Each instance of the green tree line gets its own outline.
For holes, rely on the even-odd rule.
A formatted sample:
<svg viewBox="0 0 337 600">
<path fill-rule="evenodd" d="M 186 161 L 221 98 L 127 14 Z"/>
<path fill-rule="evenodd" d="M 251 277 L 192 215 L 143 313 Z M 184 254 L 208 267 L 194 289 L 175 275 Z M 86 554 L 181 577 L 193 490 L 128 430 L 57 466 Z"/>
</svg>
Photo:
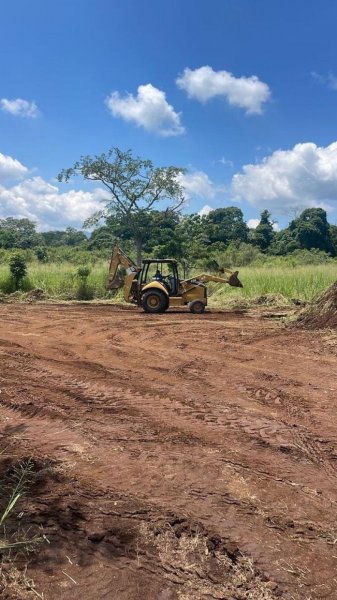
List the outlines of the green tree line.
<svg viewBox="0 0 337 600">
<path fill-rule="evenodd" d="M 156 210 L 149 211 L 143 215 L 142 246 L 144 254 L 162 258 L 170 256 L 181 261 L 185 260 L 192 264 L 199 260 L 213 257 L 231 248 L 239 248 L 253 255 L 257 251 L 264 254 L 282 256 L 290 254 L 297 250 L 310 250 L 315 249 L 326 252 L 333 257 L 337 256 L 337 226 L 328 223 L 326 211 L 320 208 L 307 208 L 283 230 L 275 232 L 270 213 L 266 210 L 262 211 L 259 223 L 255 229 L 249 229 L 240 208 L 234 207 L 225 207 L 213 210 L 206 217 L 197 214 L 181 215 L 178 211 Z M 46 261 L 53 256 L 55 249 L 68 248 L 68 255 L 74 250 L 82 250 L 106 256 L 113 244 L 119 243 L 132 253 L 133 245 L 133 232 L 126 222 L 122 222 L 113 215 L 107 215 L 104 224 L 95 228 L 88 234 L 70 227 L 62 231 L 38 232 L 35 223 L 27 219 L 18 219 L 11 217 L 0 220 L 0 248 L 5 250 L 20 249 L 30 249 L 39 261 Z"/>
</svg>

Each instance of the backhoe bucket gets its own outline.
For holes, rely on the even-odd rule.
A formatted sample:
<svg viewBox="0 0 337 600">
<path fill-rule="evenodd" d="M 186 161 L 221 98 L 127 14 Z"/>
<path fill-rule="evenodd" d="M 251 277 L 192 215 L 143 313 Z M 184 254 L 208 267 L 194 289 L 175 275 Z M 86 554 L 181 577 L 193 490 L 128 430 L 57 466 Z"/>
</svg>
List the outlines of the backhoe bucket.
<svg viewBox="0 0 337 600">
<path fill-rule="evenodd" d="M 120 275 L 116 275 L 112 280 L 107 282 L 106 287 L 106 289 L 117 289 L 121 288 L 124 284 L 124 280 Z"/>
<path fill-rule="evenodd" d="M 234 287 L 238 287 L 242 288 L 243 286 L 243 285 L 238 278 L 238 271 L 236 271 L 232 273 L 229 278 L 229 285 Z"/>
</svg>

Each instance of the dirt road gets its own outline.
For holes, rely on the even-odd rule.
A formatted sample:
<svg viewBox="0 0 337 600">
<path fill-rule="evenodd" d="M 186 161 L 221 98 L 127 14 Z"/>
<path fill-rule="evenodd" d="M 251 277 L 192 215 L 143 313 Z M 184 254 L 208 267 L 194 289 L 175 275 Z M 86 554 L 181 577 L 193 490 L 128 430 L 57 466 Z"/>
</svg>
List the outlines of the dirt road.
<svg viewBox="0 0 337 600">
<path fill-rule="evenodd" d="M 21 518 L 21 528 L 42 526 L 50 543 L 41 545 L 27 570 L 45 600 L 195 600 L 207 598 L 249 600 L 337 598 L 337 357 L 318 333 L 290 330 L 273 320 L 223 312 L 198 316 L 178 311 L 156 316 L 99 305 L 0 305 L 1 425 L 2 475 L 26 457 L 33 457 L 35 473 Z"/>
</svg>

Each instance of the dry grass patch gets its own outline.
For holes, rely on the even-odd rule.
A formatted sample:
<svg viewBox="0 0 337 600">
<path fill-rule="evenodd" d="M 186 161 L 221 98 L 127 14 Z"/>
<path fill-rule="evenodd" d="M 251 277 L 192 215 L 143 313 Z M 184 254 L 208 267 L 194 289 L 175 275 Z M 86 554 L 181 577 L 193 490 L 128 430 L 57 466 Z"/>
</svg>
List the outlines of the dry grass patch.
<svg viewBox="0 0 337 600">
<path fill-rule="evenodd" d="M 256 572 L 251 560 L 243 556 L 237 551 L 232 553 L 227 550 L 222 540 L 217 536 L 210 536 L 197 527 L 189 528 L 184 524 L 177 529 L 169 524 L 159 530 L 154 530 L 146 523 L 142 523 L 140 527 L 141 537 L 149 544 L 157 549 L 161 568 L 164 570 L 166 579 L 179 585 L 178 595 L 180 600 L 203 600 L 208 597 L 216 599 L 231 598 L 238 600 L 274 600 L 277 586 L 274 582 L 266 581 Z"/>
</svg>

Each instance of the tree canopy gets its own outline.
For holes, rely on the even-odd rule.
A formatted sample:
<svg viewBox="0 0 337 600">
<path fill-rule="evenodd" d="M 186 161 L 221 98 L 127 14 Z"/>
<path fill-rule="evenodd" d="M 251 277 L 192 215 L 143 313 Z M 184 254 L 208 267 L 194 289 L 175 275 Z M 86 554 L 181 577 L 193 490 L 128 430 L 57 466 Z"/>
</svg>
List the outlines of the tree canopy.
<svg viewBox="0 0 337 600">
<path fill-rule="evenodd" d="M 225 244 L 235 241 L 240 242 L 246 242 L 248 239 L 248 234 L 249 230 L 243 216 L 242 210 L 236 207 L 225 207 L 216 209 L 210 212 L 206 218 L 206 225 L 209 235 L 209 239 L 210 243 L 217 242 L 222 242 Z"/>
<path fill-rule="evenodd" d="M 160 210 L 159 206 L 147 212 L 140 211 L 138 215 L 138 231 L 141 235 L 143 252 L 155 258 L 173 257 L 180 261 L 186 268 L 200 264 L 209 269 L 216 269 L 217 265 L 228 266 L 240 260 L 240 264 L 248 264 L 254 257 L 272 255 L 282 256 L 298 252 L 306 253 L 306 261 L 311 256 L 317 261 L 337 256 L 337 226 L 329 224 L 326 213 L 322 208 L 306 209 L 284 229 L 278 232 L 273 230 L 273 222 L 268 211 L 262 212 L 260 221 L 256 229 L 248 229 L 240 209 L 236 207 L 227 207 L 211 211 L 206 217 L 195 214 L 182 214 L 178 211 L 168 210 Z M 99 225 L 89 233 L 69 227 L 65 230 L 48 231 L 40 233 L 36 231 L 35 223 L 27 219 L 16 219 L 11 217 L 0 220 L 0 248 L 2 257 L 13 249 L 25 251 L 30 256 L 42 262 L 47 262 L 56 259 L 74 261 L 77 265 L 82 255 L 83 261 L 94 261 L 94 256 L 108 257 L 112 247 L 117 242 L 129 253 L 135 255 L 134 230 L 126 220 L 120 220 L 112 213 L 107 215 L 103 225 Z"/>
<path fill-rule="evenodd" d="M 85 179 L 103 184 L 108 193 L 104 209 L 95 214 L 88 222 L 93 225 L 101 219 L 109 220 L 111 226 L 114 221 L 121 237 L 125 236 L 134 241 L 138 264 L 140 264 L 143 246 L 147 239 L 152 217 L 151 213 L 158 204 L 167 211 L 173 212 L 179 210 L 184 201 L 183 189 L 178 176 L 183 173 L 184 169 L 174 166 L 162 167 L 154 167 L 152 161 L 133 156 L 131 150 L 124 152 L 115 146 L 106 153 L 94 157 L 88 156 L 81 157 L 72 167 L 62 170 L 58 176 L 58 180 L 67 182 L 71 177 L 80 175 Z"/>
<path fill-rule="evenodd" d="M 271 215 L 268 210 L 263 210 L 261 213 L 260 221 L 253 233 L 252 238 L 252 243 L 260 248 L 261 251 L 266 251 L 271 245 L 273 241 L 275 236 L 273 227 L 273 223 L 270 219 Z"/>
<path fill-rule="evenodd" d="M 337 254 L 337 245 L 335 241 L 335 226 L 330 225 L 327 220 L 327 215 L 325 210 L 321 208 L 307 208 L 297 218 L 291 221 L 288 227 L 280 232 L 275 236 L 274 243 L 271 248 L 272 252 L 279 254 L 286 254 L 297 249 L 305 249 L 310 250 L 314 248 L 330 253 L 334 256 Z"/>
<path fill-rule="evenodd" d="M 6 248 L 4 249 L 15 248 L 26 249 L 31 248 L 42 242 L 41 235 L 36 232 L 36 224 L 27 218 L 20 219 L 9 217 L 4 219 L 0 219 L 0 248 Z"/>
</svg>

